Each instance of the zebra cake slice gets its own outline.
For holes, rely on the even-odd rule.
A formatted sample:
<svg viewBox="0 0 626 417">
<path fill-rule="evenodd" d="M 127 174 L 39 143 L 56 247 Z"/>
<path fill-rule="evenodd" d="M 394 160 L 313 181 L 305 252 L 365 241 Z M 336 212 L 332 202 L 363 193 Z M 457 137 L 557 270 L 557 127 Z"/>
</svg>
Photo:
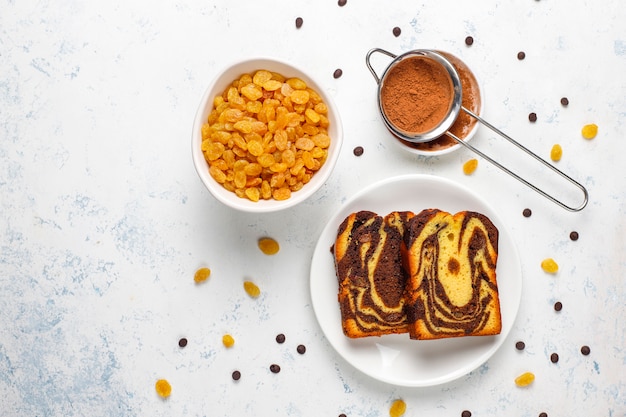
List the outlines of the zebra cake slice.
<svg viewBox="0 0 626 417">
<path fill-rule="evenodd" d="M 407 276 L 403 267 L 401 246 L 407 221 L 414 214 L 410 212 L 394 212 L 383 217 L 371 211 L 360 211 L 349 215 L 339 227 L 337 237 L 333 249 L 335 260 L 335 267 L 338 280 L 338 299 L 340 307 L 343 333 L 350 338 L 357 338 L 407 332 L 407 322 L 404 306 L 404 294 Z"/>
<path fill-rule="evenodd" d="M 409 221 L 404 238 L 404 263 L 408 273 L 405 301 L 409 336 L 413 339 L 423 340 L 465 336 L 494 335 L 500 333 L 502 325 L 496 273 L 496 265 L 498 254 L 498 228 L 483 214 L 470 211 L 459 212 L 454 215 L 437 209 L 428 209 L 419 213 Z"/>
</svg>

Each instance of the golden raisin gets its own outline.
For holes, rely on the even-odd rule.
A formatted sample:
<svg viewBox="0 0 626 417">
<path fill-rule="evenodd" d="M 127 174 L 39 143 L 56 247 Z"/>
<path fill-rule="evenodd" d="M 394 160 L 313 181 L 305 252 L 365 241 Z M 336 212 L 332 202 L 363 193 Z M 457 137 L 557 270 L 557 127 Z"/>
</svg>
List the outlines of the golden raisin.
<svg viewBox="0 0 626 417">
<path fill-rule="evenodd" d="M 469 160 L 465 162 L 463 166 L 463 170 L 464 174 L 469 175 L 470 175 L 477 169 L 478 161 L 477 159 L 469 159 Z"/>
<path fill-rule="evenodd" d="M 515 380 L 515 384 L 519 387 L 524 387 L 528 386 L 535 380 L 535 376 L 533 373 L 529 372 L 525 372 L 517 377 Z"/>
<path fill-rule="evenodd" d="M 234 338 L 229 334 L 225 334 L 224 336 L 223 334 L 222 341 L 223 345 L 227 348 L 229 348 L 233 346 L 235 342 Z"/>
<path fill-rule="evenodd" d="M 163 398 L 166 398 L 170 396 L 171 392 L 171 386 L 169 382 L 164 379 L 160 379 L 156 381 L 155 387 L 157 394 Z"/>
<path fill-rule="evenodd" d="M 406 403 L 401 399 L 396 399 L 392 404 L 390 408 L 389 413 L 390 417 L 398 417 L 403 416 L 406 410 Z"/>
<path fill-rule="evenodd" d="M 594 139 L 597 134 L 598 130 L 598 126 L 595 124 L 588 124 L 583 126 L 582 131 L 582 136 L 586 139 Z"/>
<path fill-rule="evenodd" d="M 244 289 L 248 295 L 254 298 L 258 297 L 260 294 L 260 290 L 258 286 L 254 283 L 250 281 L 245 281 L 243 285 L 244 285 Z"/>
<path fill-rule="evenodd" d="M 273 255 L 277 253 L 280 249 L 279 244 L 274 238 L 265 237 L 258 240 L 258 247 L 264 254 L 269 255 Z"/>
<path fill-rule="evenodd" d="M 194 275 L 194 280 L 196 283 L 200 283 L 206 281 L 209 277 L 211 273 L 210 269 L 206 267 L 204 267 L 197 270 Z"/>
<path fill-rule="evenodd" d="M 558 144 L 554 144 L 551 150 L 550 155 L 551 159 L 556 162 L 560 160 L 562 156 L 562 147 Z"/>
<path fill-rule="evenodd" d="M 541 262 L 541 266 L 544 271 L 548 273 L 555 274 L 558 270 L 558 264 L 551 258 L 546 258 Z"/>
</svg>

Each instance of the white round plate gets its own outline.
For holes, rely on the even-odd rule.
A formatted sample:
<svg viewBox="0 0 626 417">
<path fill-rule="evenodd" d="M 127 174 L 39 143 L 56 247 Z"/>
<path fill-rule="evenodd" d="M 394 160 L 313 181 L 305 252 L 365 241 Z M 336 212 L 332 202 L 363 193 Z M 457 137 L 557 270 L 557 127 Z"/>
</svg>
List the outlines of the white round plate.
<svg viewBox="0 0 626 417">
<path fill-rule="evenodd" d="M 367 375 L 384 382 L 401 386 L 432 386 L 448 382 L 467 374 L 487 361 L 503 343 L 512 327 L 517 314 L 521 296 L 522 280 L 520 260 L 513 240 L 497 214 L 485 201 L 468 189 L 452 181 L 437 177 L 424 175 L 408 175 L 387 179 L 372 185 L 360 192 L 344 204 L 333 216 L 324 229 L 317 243 L 312 260 L 310 279 L 312 303 L 318 321 L 326 337 L 337 352 L 350 364 Z M 502 317 L 502 330 L 500 335 L 452 338 L 429 341 L 411 340 L 407 334 L 352 339 L 345 336 L 342 331 L 340 311 L 337 299 L 338 287 L 331 247 L 335 240 L 338 227 L 350 213 L 368 209 L 383 216 L 393 211 L 412 211 L 416 213 L 427 208 L 436 208 L 453 213 L 468 210 L 479 212 L 489 217 L 499 230 L 498 264 L 496 269 Z"/>
</svg>

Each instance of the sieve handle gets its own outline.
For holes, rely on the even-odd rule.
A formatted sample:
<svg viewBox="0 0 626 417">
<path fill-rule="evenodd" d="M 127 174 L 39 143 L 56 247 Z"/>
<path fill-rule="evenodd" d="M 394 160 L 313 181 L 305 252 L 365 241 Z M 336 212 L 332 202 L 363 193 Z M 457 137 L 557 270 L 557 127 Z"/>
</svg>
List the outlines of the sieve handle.
<svg viewBox="0 0 626 417">
<path fill-rule="evenodd" d="M 448 131 L 446 135 L 450 137 L 460 144 L 469 149 L 513 177 L 532 189 L 568 211 L 577 212 L 583 209 L 588 204 L 588 191 L 584 186 L 537 155 L 474 113 L 464 107 L 460 107 L 463 111 L 520 149 L 568 181 L 583 192 L 583 202 L 577 207 L 573 207 L 568 205 L 557 199 L 499 163 L 476 148 Z"/>
<path fill-rule="evenodd" d="M 366 55 L 366 64 L 368 68 L 374 77 L 378 85 L 379 83 L 380 85 L 381 79 L 375 71 L 372 66 L 370 60 L 371 55 L 375 53 L 380 53 L 388 56 L 394 59 L 398 56 L 381 48 L 374 48 L 369 51 Z"/>
</svg>

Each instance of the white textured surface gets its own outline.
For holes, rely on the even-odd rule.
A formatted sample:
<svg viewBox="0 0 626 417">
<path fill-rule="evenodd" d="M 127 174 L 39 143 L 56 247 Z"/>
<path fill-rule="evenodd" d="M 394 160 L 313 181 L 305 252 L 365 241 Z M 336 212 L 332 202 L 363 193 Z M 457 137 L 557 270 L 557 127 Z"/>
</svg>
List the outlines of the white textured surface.
<svg viewBox="0 0 626 417">
<path fill-rule="evenodd" d="M 435 2 L 351 0 L 342 8 L 334 1 L 248 1 L 188 2 L 110 1 L 102 2 L 1 0 L 0 5 L 0 375 L 0 414 L 8 416 L 206 416 L 211 415 L 386 416 L 393 398 L 404 398 L 408 415 L 459 416 L 464 408 L 476 415 L 626 416 L 625 274 L 626 270 L 626 176 L 622 162 L 626 153 L 626 9 L 619 0 Z M 375 180 L 406 173 L 437 174 L 468 186 L 494 206 L 517 239 L 524 275 L 521 310 L 508 341 L 484 366 L 454 382 L 432 388 L 399 388 L 376 382 L 353 369 L 332 351 L 314 318 L 308 290 L 308 272 L 315 242 L 330 215 L 350 196 Z M 326 186 L 301 206 L 272 216 L 231 212 L 211 197 L 202 186 L 192 166 L 190 152 L 191 125 L 202 91 L 224 64 L 251 55 L 274 55 L 307 69 L 334 97 L 343 118 L 345 142 L 337 167 Z M 375 110 L 376 85 L 365 65 L 365 53 L 374 46 L 398 53 L 422 47 L 446 50 L 460 56 L 475 72 L 484 90 L 485 118 L 547 158 L 553 142 L 562 144 L 565 153 L 558 166 L 589 188 L 590 204 L 580 213 L 567 213 L 482 161 L 473 176 L 462 175 L 461 164 L 472 155 L 464 150 L 436 159 L 417 158 L 394 147 Z M 521 155 L 481 128 L 472 143 L 523 167 Z M 283 245 L 280 254 L 269 258 L 258 251 L 255 240 L 270 234 Z M 153 390 L 157 378 L 167 378 L 174 388 L 170 398 L 162 401 Z M 245 278 L 256 280 L 264 294 L 253 301 L 241 289 Z M 515 388 L 514 377 L 529 370 L 538 378 L 529 389 Z M 554 257 L 561 267 L 556 277 L 543 273 L 539 265 L 545 257 Z M 194 286 L 193 271 L 206 264 L 213 272 L 209 282 Z M 582 125 L 598 123 L 599 135 L 590 142 L 579 136 Z M 236 337 L 235 347 L 227 351 L 220 343 L 225 331 Z M 526 167 L 533 179 L 548 178 L 540 169 Z M 277 332 L 287 335 L 283 346 L 273 341 Z M 351 151 L 358 144 L 366 150 L 359 159 Z M 592 347 L 589 357 L 578 353 L 582 344 Z M 280 374 L 269 373 L 270 363 L 281 364 Z M 238 368 L 243 374 L 236 384 L 229 375 Z M 305 356 L 294 351 L 300 342 L 308 347 Z M 190 344 L 181 350 L 176 343 L 184 335 Z M 536 124 L 527 122 L 531 110 L 539 114 Z M 525 206 L 534 210 L 530 219 L 520 215 Z M 513 346 L 518 339 L 527 343 L 521 353 Z M 552 351 L 561 355 L 558 364 L 549 362 Z M 298 15 L 305 21 L 298 31 L 293 23 Z M 475 37 L 471 48 L 463 44 L 466 35 Z M 566 109 L 558 103 L 563 95 L 571 101 Z M 573 229 L 581 234 L 575 243 L 568 236 Z M 336 67 L 344 70 L 341 79 L 332 78 Z M 403 29 L 397 39 L 391 32 L 395 25 Z M 564 303 L 561 313 L 552 308 L 555 301 Z M 517 51 L 526 51 L 526 60 L 518 61 Z"/>
</svg>

